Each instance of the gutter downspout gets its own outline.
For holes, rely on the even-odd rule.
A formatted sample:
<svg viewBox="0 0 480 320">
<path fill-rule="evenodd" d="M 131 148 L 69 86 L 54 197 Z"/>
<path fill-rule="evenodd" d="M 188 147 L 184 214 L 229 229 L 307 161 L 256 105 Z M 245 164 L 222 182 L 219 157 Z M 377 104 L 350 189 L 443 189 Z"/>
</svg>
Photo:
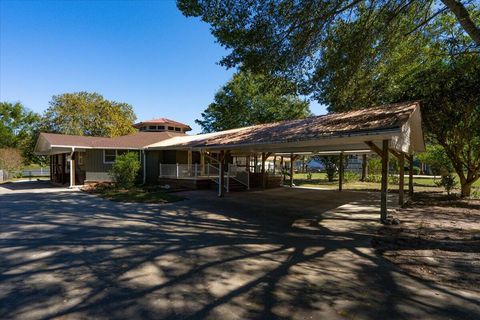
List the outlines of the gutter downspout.
<svg viewBox="0 0 480 320">
<path fill-rule="evenodd" d="M 72 150 L 70 154 L 70 158 L 69 162 L 70 168 L 70 187 L 68 188 L 73 188 L 75 185 L 75 180 L 74 182 L 75 176 L 75 168 L 73 164 L 74 164 L 73 156 L 75 151 L 75 147 L 72 147 Z"/>
</svg>

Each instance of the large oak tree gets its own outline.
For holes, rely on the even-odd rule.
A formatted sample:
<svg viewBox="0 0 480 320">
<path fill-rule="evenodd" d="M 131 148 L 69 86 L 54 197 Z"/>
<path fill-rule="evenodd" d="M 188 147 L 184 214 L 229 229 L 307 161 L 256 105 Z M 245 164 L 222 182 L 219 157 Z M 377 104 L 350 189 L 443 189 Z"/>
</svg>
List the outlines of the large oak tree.
<svg viewBox="0 0 480 320">
<path fill-rule="evenodd" d="M 43 130 L 45 131 L 66 134 L 111 137 L 129 134 L 134 132 L 135 130 L 132 126 L 136 118 L 131 105 L 124 103 L 106 100 L 103 96 L 97 93 L 79 92 L 75 93 L 69 93 L 53 96 L 49 107 L 45 112 L 43 119 Z"/>
</svg>

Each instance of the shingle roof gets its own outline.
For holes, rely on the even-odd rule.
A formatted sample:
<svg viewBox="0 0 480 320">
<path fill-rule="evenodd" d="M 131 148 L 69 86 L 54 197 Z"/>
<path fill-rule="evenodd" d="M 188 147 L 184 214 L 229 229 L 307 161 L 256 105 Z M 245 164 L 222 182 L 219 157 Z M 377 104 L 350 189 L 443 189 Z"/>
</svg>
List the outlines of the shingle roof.
<svg viewBox="0 0 480 320">
<path fill-rule="evenodd" d="M 231 145 L 239 145 L 258 144 L 272 142 L 287 142 L 316 139 L 322 137 L 359 133 L 367 131 L 385 130 L 389 129 L 400 128 L 408 119 L 413 111 L 419 104 L 418 102 L 406 102 L 341 113 L 333 113 L 325 115 L 309 117 L 304 119 L 278 122 L 258 125 L 209 134 L 203 135 L 179 137 L 172 140 L 176 140 L 176 146 L 191 147 L 201 147 Z M 171 140 L 158 143 L 158 146 L 169 144 Z"/>
<path fill-rule="evenodd" d="M 140 122 L 135 124 L 134 127 L 138 128 L 144 125 L 148 125 L 153 124 L 151 125 L 164 124 L 171 125 L 179 127 L 186 128 L 187 130 L 191 130 L 191 128 L 190 126 L 180 122 L 175 121 L 170 119 L 164 118 L 155 118 L 157 119 L 153 119 Z"/>
<path fill-rule="evenodd" d="M 183 133 L 169 132 L 136 132 L 136 133 L 129 135 L 110 138 L 102 137 L 81 136 L 46 133 L 40 133 L 52 146 L 70 146 L 90 148 L 142 148 L 148 145 L 177 136 L 183 136 Z"/>
</svg>

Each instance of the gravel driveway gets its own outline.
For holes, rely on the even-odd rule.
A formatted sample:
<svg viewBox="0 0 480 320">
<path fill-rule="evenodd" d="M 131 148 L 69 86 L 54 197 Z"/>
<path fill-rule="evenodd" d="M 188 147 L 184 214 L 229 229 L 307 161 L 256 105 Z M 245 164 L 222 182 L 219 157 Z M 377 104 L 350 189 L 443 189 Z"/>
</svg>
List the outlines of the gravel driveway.
<svg viewBox="0 0 480 320">
<path fill-rule="evenodd" d="M 480 317 L 480 298 L 468 291 L 452 290 L 408 275 L 376 254 L 371 246 L 371 236 L 378 227 L 378 193 L 325 191 L 283 188 L 261 192 L 232 193 L 219 200 L 211 190 L 183 193 L 189 200 L 163 205 L 114 203 L 77 191 L 51 187 L 43 182 L 31 182 L 0 185 L 0 319 L 324 319 L 475 319 Z"/>
</svg>

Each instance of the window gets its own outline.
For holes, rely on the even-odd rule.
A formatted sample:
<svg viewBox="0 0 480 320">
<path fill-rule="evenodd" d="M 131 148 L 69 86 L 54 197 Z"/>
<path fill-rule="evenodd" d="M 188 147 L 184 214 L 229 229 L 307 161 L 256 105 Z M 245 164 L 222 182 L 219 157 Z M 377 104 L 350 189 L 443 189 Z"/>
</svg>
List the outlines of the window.
<svg viewBox="0 0 480 320">
<path fill-rule="evenodd" d="M 104 163 L 107 164 L 115 162 L 116 157 L 117 153 L 117 151 L 116 150 L 106 149 L 104 151 Z"/>
<path fill-rule="evenodd" d="M 175 131 L 181 131 L 181 128 L 175 127 Z"/>
<path fill-rule="evenodd" d="M 149 126 L 149 130 L 156 130 L 156 126 Z"/>
<path fill-rule="evenodd" d="M 170 131 L 174 131 L 174 127 L 169 126 L 168 129 Z"/>
<path fill-rule="evenodd" d="M 165 130 L 165 126 L 158 126 L 158 128 L 157 126 L 158 130 Z"/>
</svg>

